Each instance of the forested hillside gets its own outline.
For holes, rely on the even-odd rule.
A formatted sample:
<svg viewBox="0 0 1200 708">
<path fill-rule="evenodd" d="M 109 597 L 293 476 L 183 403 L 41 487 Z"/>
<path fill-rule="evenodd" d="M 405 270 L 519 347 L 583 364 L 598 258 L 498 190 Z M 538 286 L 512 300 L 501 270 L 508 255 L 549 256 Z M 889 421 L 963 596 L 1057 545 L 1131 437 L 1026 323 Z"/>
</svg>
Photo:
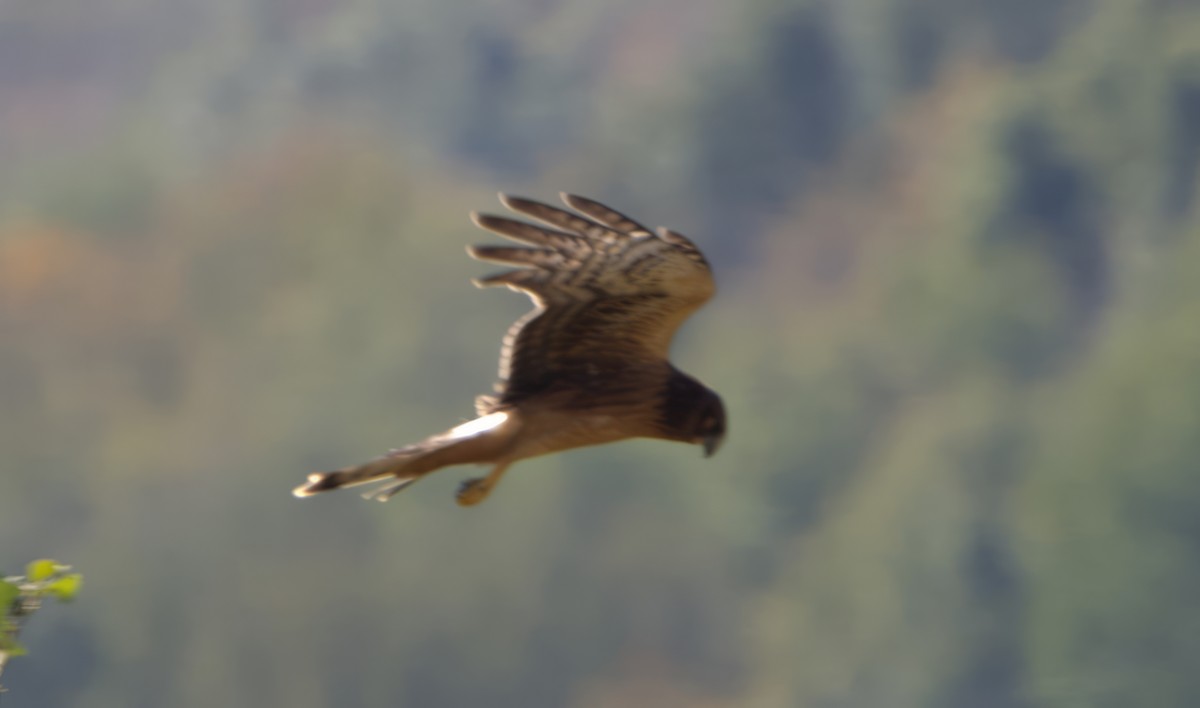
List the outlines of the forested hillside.
<svg viewBox="0 0 1200 708">
<path fill-rule="evenodd" d="M 78 602 L 33 617 L 21 639 L 32 653 L 7 665 L 5 708 L 186 708 L 193 706 L 1012 708 L 1193 706 L 1200 691 L 1200 4 L 1183 0 L 754 0 L 750 2 L 534 0 L 94 0 L 0 5 L 0 571 L 46 556 L 69 562 L 86 577 Z M 482 239 L 466 213 L 498 209 L 496 190 L 548 199 L 567 189 L 688 234 L 711 256 L 721 292 L 682 329 L 673 358 L 722 394 L 731 417 L 728 442 L 711 460 L 686 446 L 637 441 L 521 463 L 484 506 L 462 510 L 452 499 L 466 468 L 438 473 L 382 506 L 347 492 L 298 502 L 288 492 L 310 472 L 357 462 L 465 420 L 494 378 L 500 336 L 528 306 L 522 296 L 470 287 L 482 270 L 462 249 Z"/>
</svg>

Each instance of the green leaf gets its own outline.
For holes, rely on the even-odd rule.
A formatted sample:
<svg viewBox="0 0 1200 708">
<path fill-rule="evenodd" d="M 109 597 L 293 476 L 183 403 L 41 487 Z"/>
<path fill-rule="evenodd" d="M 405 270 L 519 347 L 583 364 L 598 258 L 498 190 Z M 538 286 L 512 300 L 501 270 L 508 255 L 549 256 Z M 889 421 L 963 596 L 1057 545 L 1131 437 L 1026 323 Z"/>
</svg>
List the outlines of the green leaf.
<svg viewBox="0 0 1200 708">
<path fill-rule="evenodd" d="M 3 609 L 5 613 L 10 609 L 20 595 L 20 588 L 8 581 L 0 580 L 0 609 Z"/>
<path fill-rule="evenodd" d="M 57 565 L 54 561 L 47 559 L 40 559 L 31 562 L 27 565 L 26 572 L 26 578 L 32 582 L 40 582 L 48 579 L 55 574 Z"/>
<path fill-rule="evenodd" d="M 4 637 L 0 639 L 0 652 L 3 652 L 10 657 L 22 656 L 28 653 L 24 646 L 14 639 L 10 637 Z"/>
<path fill-rule="evenodd" d="M 82 583 L 82 575 L 75 573 L 69 574 L 57 579 L 46 587 L 46 592 L 55 596 L 59 601 L 66 602 L 70 602 L 75 598 Z"/>
</svg>

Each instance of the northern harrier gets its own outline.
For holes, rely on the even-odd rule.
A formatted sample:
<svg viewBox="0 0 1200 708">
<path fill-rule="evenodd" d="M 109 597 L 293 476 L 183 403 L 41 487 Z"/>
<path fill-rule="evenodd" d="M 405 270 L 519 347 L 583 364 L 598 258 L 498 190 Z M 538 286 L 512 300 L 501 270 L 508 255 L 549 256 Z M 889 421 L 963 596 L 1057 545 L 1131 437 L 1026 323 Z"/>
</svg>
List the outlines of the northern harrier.
<svg viewBox="0 0 1200 708">
<path fill-rule="evenodd" d="M 531 247 L 480 245 L 467 249 L 473 258 L 519 266 L 473 282 L 479 287 L 503 285 L 530 295 L 536 307 L 510 327 L 503 341 L 496 394 L 476 398 L 476 419 L 368 462 L 336 471 L 313 474 L 293 493 L 300 498 L 328 490 L 386 479 L 385 484 L 363 496 L 384 501 L 428 473 L 455 464 L 493 465 L 489 475 L 464 481 L 455 496 L 460 505 L 475 505 L 486 498 L 509 466 L 519 460 L 568 449 L 640 437 L 655 438 L 702 445 L 707 457 L 722 443 L 726 429 L 725 409 L 718 395 L 668 362 L 669 345 L 679 325 L 713 295 L 715 287 L 708 263 L 692 241 L 663 227 L 656 234 L 618 212 L 586 198 L 563 193 L 562 199 L 574 212 L 526 199 L 501 195 L 502 204 L 540 224 L 491 215 L 471 214 L 475 225 Z"/>
</svg>

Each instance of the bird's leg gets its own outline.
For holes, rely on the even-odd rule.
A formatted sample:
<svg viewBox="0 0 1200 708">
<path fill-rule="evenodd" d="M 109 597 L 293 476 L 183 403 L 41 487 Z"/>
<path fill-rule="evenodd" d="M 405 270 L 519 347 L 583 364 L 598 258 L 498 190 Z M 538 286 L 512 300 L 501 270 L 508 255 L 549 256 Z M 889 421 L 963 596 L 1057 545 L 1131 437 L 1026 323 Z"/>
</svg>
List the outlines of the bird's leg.
<svg viewBox="0 0 1200 708">
<path fill-rule="evenodd" d="M 472 506 L 484 501 L 503 475 L 509 465 L 505 463 L 496 465 L 486 477 L 472 478 L 462 482 L 456 494 L 456 502 L 462 506 Z"/>
</svg>

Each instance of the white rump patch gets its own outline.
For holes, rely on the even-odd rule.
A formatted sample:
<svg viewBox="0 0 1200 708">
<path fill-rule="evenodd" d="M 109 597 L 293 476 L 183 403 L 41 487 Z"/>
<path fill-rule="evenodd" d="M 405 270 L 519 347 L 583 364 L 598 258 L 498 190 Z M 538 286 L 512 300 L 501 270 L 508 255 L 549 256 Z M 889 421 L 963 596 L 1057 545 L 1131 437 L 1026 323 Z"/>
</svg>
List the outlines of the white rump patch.
<svg viewBox="0 0 1200 708">
<path fill-rule="evenodd" d="M 474 436 L 494 429 L 506 422 L 509 417 L 509 412 L 497 412 L 473 420 L 455 427 L 446 433 L 446 439 L 455 440 Z"/>
</svg>

